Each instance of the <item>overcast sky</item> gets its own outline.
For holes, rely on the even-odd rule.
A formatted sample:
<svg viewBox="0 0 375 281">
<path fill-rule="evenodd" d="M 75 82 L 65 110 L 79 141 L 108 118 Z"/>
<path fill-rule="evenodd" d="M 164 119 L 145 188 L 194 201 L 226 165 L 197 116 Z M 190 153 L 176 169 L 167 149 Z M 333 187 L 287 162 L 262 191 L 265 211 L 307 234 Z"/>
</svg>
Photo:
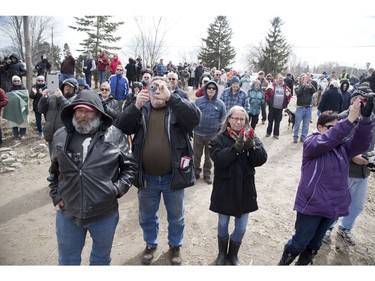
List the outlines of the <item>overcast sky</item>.
<svg viewBox="0 0 375 281">
<path fill-rule="evenodd" d="M 79 3 L 75 1 L 45 2 L 46 10 L 40 9 L 39 0 L 36 6 L 34 2 L 28 9 L 22 9 L 23 5 L 19 5 L 19 10 L 5 11 L 10 15 L 17 13 L 21 15 L 43 15 L 56 16 L 61 23 L 76 25 L 73 16 L 115 14 L 115 21 L 125 21 L 119 34 L 122 38 L 120 45 L 124 49 L 119 53 L 125 63 L 130 55 L 126 50 L 132 37 L 137 30 L 134 21 L 135 16 L 141 17 L 162 16 L 167 20 L 166 26 L 168 30 L 166 38 L 167 51 L 163 56 L 165 61 L 171 60 L 176 64 L 186 57 L 189 61 L 191 55 L 202 43 L 201 37 L 206 38 L 209 24 L 214 22 L 216 15 L 226 15 L 233 32 L 232 43 L 237 52 L 235 68 L 242 68 L 244 56 L 251 45 L 258 45 L 266 36 L 271 27 L 271 20 L 278 15 L 284 23 L 281 30 L 288 43 L 292 46 L 293 51 L 299 61 L 307 61 L 311 66 L 326 62 L 336 62 L 343 65 L 365 68 L 368 61 L 375 68 L 375 1 L 332 1 L 324 0 L 306 1 L 268 0 L 253 3 L 249 1 L 238 1 L 234 2 L 218 0 L 214 1 L 201 1 L 193 0 L 179 1 L 175 0 L 159 1 L 144 0 L 140 2 L 111 0 L 106 3 L 101 1 L 93 7 L 86 7 L 87 2 Z M 66 27 L 55 40 L 62 45 L 67 42 L 73 50 L 79 47 L 78 43 L 83 41 L 78 37 L 82 34 Z"/>
</svg>

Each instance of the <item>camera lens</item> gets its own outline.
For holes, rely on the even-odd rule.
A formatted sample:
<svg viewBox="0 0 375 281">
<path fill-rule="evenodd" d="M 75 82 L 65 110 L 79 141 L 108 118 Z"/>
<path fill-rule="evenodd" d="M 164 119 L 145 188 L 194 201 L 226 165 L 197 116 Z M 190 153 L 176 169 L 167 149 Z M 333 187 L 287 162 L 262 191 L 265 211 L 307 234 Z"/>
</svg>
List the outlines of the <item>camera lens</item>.
<svg viewBox="0 0 375 281">
<path fill-rule="evenodd" d="M 157 85 L 153 83 L 152 82 L 149 86 L 149 93 L 150 95 L 154 95 L 156 93 L 157 89 Z"/>
</svg>

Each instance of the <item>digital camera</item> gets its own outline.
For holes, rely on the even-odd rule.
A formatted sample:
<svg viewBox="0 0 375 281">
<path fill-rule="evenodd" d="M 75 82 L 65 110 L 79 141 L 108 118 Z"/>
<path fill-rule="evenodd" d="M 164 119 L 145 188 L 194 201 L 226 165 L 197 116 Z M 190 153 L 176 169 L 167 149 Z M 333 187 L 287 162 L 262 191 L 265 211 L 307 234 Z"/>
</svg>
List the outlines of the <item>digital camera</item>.
<svg viewBox="0 0 375 281">
<path fill-rule="evenodd" d="M 152 95 L 156 94 L 157 89 L 157 85 L 154 83 L 150 83 L 150 85 L 148 87 L 148 91 L 150 95 Z"/>
</svg>

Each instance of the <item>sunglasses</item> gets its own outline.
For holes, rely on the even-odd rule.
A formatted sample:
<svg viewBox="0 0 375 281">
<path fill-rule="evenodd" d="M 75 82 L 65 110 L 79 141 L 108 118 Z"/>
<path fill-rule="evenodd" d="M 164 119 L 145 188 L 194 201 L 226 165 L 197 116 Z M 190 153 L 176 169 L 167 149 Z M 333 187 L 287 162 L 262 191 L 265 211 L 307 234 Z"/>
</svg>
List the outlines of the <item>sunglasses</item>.
<svg viewBox="0 0 375 281">
<path fill-rule="evenodd" d="M 37 82 L 44 82 L 44 80 L 37 80 Z"/>
<path fill-rule="evenodd" d="M 335 125 L 323 125 L 324 128 L 325 126 L 328 130 L 334 126 Z"/>
<path fill-rule="evenodd" d="M 104 91 L 110 91 L 110 89 L 106 88 L 102 88 L 99 90 Z"/>
<path fill-rule="evenodd" d="M 216 90 L 216 88 L 214 87 L 207 87 L 208 90 Z"/>
<path fill-rule="evenodd" d="M 116 69 L 116 71 L 124 71 L 121 69 Z"/>
<path fill-rule="evenodd" d="M 177 79 L 173 78 L 169 78 L 169 80 L 171 80 L 175 81 Z"/>
<path fill-rule="evenodd" d="M 14 80 L 13 82 L 15 83 L 20 82 L 22 81 L 18 80 Z"/>
</svg>

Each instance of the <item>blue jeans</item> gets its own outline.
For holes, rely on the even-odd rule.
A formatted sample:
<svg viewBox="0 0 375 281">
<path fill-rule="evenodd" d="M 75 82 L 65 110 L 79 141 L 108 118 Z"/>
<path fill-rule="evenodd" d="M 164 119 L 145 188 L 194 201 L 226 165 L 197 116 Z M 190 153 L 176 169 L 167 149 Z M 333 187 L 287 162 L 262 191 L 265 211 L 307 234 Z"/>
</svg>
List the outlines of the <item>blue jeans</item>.
<svg viewBox="0 0 375 281">
<path fill-rule="evenodd" d="M 349 177 L 349 189 L 351 196 L 352 200 L 349 209 L 349 215 L 342 218 L 340 225 L 339 223 L 339 228 L 349 229 L 350 230 L 354 228 L 355 221 L 358 216 L 363 210 L 366 199 L 368 184 L 368 178 L 355 178 Z M 337 221 L 335 221 L 331 227 L 333 228 Z"/>
<path fill-rule="evenodd" d="M 104 82 L 106 81 L 106 71 L 98 71 L 99 81 L 99 86 Z"/>
<path fill-rule="evenodd" d="M 322 244 L 322 240 L 327 230 L 330 226 L 333 223 L 334 219 L 327 218 L 319 216 L 313 216 L 297 213 L 297 216 L 295 226 L 295 233 L 292 238 L 288 242 L 288 249 L 291 253 L 295 254 L 299 254 L 303 252 L 306 248 L 318 251 Z"/>
<path fill-rule="evenodd" d="M 59 265 L 81 265 L 81 254 L 86 241 L 87 230 L 92 238 L 92 247 L 89 261 L 91 265 L 109 265 L 111 261 L 111 257 L 110 257 L 115 230 L 119 220 L 119 215 L 118 210 L 109 216 L 80 227 L 71 220 L 65 218 L 59 209 L 56 213 L 56 231 L 58 246 L 58 255 L 59 253 L 58 261 Z"/>
<path fill-rule="evenodd" d="M 42 127 L 42 114 L 38 112 L 34 112 L 35 114 L 36 125 L 39 133 L 42 133 L 43 132 Z"/>
<path fill-rule="evenodd" d="M 92 78 L 92 73 L 86 73 L 85 76 L 85 80 L 89 87 L 91 88 L 91 86 L 92 82 L 91 84 Z"/>
<path fill-rule="evenodd" d="M 60 85 L 64 82 L 63 81 L 69 78 L 74 78 L 74 74 L 66 73 L 62 74 L 61 74 L 59 79 Z"/>
<path fill-rule="evenodd" d="M 301 140 L 304 140 L 307 136 L 311 118 L 312 111 L 312 107 L 311 106 L 307 108 L 301 107 L 296 108 L 295 117 L 294 136 L 293 135 L 294 139 L 298 139 L 299 134 L 299 130 L 301 121 L 302 121 L 302 127 Z"/>
<path fill-rule="evenodd" d="M 235 217 L 234 220 L 234 229 L 230 237 L 231 240 L 237 243 L 241 243 L 242 240 L 245 234 L 248 221 L 249 213 L 245 213 L 239 218 Z M 230 220 L 230 216 L 219 214 L 218 223 L 218 237 L 221 239 L 225 239 L 229 237 L 229 232 L 228 228 Z"/>
<path fill-rule="evenodd" d="M 168 229 L 168 244 L 171 246 L 181 246 L 183 242 L 184 222 L 184 215 L 185 193 L 184 189 L 173 191 L 170 190 L 170 185 L 172 177 L 172 174 L 166 174 L 162 176 L 154 176 L 144 173 L 144 181 L 145 187 L 138 191 L 139 209 L 139 222 L 143 232 L 143 238 L 147 245 L 151 247 L 156 247 L 158 244 L 158 239 L 159 223 L 158 212 L 161 196 L 163 193 L 163 200 L 167 211 Z"/>
</svg>

